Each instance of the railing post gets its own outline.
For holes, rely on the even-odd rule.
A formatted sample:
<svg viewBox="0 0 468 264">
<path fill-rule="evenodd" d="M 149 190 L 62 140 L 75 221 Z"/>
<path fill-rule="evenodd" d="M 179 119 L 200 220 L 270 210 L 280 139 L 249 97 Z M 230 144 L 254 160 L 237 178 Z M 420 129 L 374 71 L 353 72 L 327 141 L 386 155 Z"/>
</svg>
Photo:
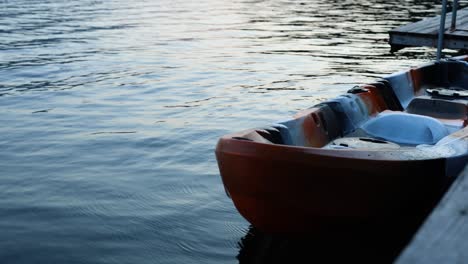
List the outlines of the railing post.
<svg viewBox="0 0 468 264">
<path fill-rule="evenodd" d="M 442 53 L 443 46 L 444 42 L 445 24 L 447 7 L 447 0 L 442 0 L 442 9 L 440 21 L 440 25 L 438 37 L 437 54 L 437 61 L 439 61 L 441 57 Z"/>
<path fill-rule="evenodd" d="M 454 0 L 453 2 L 452 15 L 451 26 L 450 31 L 455 31 L 456 29 L 457 12 L 458 6 L 458 0 Z"/>
</svg>

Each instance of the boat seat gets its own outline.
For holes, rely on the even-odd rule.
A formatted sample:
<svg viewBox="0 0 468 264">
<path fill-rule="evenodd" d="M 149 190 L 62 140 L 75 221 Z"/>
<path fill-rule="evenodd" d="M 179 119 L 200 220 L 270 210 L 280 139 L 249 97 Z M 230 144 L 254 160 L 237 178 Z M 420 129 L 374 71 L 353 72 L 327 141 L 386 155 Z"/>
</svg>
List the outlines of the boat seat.
<svg viewBox="0 0 468 264">
<path fill-rule="evenodd" d="M 414 114 L 424 115 L 433 117 L 437 118 L 448 119 L 460 119 L 464 120 L 467 119 L 468 113 L 468 100 L 450 100 L 438 99 L 427 96 L 421 96 L 413 99 L 409 104 L 407 108 L 406 112 Z"/>
<path fill-rule="evenodd" d="M 441 122 L 434 118 L 430 117 L 400 112 L 384 111 L 364 124 L 362 128 L 368 135 L 399 144 L 417 145 L 424 144 L 433 145 L 449 134 L 448 129 Z"/>
</svg>

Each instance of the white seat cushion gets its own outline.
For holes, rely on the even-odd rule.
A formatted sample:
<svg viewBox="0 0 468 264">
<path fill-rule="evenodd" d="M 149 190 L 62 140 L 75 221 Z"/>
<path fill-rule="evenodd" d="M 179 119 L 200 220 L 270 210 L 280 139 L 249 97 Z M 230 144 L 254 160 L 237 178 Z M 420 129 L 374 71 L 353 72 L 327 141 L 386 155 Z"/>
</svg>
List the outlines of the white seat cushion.
<svg viewBox="0 0 468 264">
<path fill-rule="evenodd" d="M 399 112 L 383 112 L 376 117 L 370 120 L 363 125 L 362 128 L 366 133 L 372 136 L 396 143 L 416 145 L 423 144 L 428 144 L 432 145 L 437 143 L 441 139 L 449 134 L 449 132 L 445 126 L 439 121 L 430 117 L 405 113 Z"/>
</svg>

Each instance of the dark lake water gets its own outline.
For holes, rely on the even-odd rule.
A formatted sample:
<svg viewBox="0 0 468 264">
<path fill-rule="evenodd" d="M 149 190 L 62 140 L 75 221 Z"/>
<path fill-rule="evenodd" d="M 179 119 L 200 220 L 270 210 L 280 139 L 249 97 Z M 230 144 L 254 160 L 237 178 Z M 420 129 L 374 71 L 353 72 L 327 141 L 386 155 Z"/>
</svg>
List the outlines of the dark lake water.
<svg viewBox="0 0 468 264">
<path fill-rule="evenodd" d="M 130 1 L 0 0 L 0 263 L 236 263 L 250 226 L 238 213 L 224 192 L 214 154 L 217 139 L 226 133 L 286 119 L 298 111 L 344 92 L 356 84 L 372 81 L 384 75 L 432 60 L 435 55 L 435 49 L 421 48 L 405 49 L 392 54 L 387 43 L 388 31 L 394 27 L 439 13 L 439 2 L 418 0 L 332 1 L 214 1 L 144 0 Z"/>
</svg>

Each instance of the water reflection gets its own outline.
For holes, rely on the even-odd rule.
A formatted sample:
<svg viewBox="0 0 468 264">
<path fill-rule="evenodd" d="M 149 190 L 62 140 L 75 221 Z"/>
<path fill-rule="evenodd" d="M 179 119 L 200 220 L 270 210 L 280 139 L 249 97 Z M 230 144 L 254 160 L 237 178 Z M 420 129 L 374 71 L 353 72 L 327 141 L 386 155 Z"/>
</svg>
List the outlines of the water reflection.
<svg viewBox="0 0 468 264">
<path fill-rule="evenodd" d="M 342 228 L 331 230 L 322 231 L 318 234 L 287 236 L 267 234 L 251 226 L 245 236 L 241 238 L 238 244 L 240 250 L 237 258 L 240 264 L 285 263 L 391 263 L 395 260 L 399 253 L 409 241 L 416 230 L 414 224 L 401 223 L 392 225 L 388 223 L 384 225 L 367 223 L 354 223 L 360 227 L 354 229 L 348 228 Z"/>
</svg>

